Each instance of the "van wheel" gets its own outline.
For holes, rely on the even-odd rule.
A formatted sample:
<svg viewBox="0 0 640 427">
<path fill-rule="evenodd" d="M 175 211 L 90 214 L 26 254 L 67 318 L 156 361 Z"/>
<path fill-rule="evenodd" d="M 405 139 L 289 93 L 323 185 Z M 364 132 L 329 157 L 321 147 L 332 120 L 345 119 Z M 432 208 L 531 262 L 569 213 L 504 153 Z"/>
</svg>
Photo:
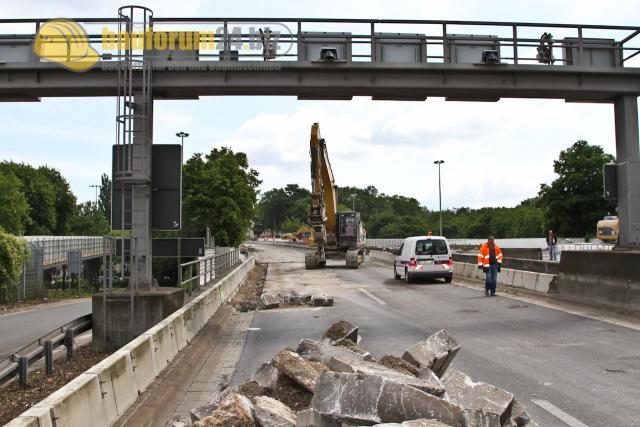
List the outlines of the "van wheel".
<svg viewBox="0 0 640 427">
<path fill-rule="evenodd" d="M 448 284 L 452 282 L 452 275 L 448 275 L 450 276 L 446 276 L 444 280 L 446 281 L 444 282 Z"/>
<path fill-rule="evenodd" d="M 400 280 L 401 278 L 400 274 L 398 274 L 396 269 L 395 264 L 393 269 L 394 273 L 394 279 L 396 280 Z"/>
<path fill-rule="evenodd" d="M 405 282 L 408 284 L 412 282 L 412 278 L 408 270 L 406 268 L 405 271 L 405 276 L 404 274 Z"/>
</svg>

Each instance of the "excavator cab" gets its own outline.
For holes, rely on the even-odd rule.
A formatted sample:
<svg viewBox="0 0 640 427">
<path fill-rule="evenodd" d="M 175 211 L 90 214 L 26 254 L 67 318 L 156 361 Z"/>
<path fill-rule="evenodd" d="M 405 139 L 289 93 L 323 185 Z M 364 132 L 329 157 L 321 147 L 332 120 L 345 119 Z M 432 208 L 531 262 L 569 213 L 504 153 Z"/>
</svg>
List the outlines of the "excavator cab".
<svg viewBox="0 0 640 427">
<path fill-rule="evenodd" d="M 356 249 L 358 242 L 363 241 L 360 213 L 350 211 L 352 212 L 337 212 L 339 229 L 338 232 L 338 246 L 342 248 L 347 248 Z"/>
</svg>

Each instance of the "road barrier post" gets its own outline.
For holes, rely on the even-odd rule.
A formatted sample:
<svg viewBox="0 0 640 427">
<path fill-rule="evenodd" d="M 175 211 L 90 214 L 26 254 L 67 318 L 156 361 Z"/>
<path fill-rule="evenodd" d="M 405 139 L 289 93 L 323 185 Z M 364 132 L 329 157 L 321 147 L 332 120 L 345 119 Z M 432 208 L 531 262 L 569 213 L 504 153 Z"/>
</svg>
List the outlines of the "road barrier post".
<svg viewBox="0 0 640 427">
<path fill-rule="evenodd" d="M 53 374 L 53 342 L 50 340 L 46 340 L 44 343 L 44 352 L 45 362 L 46 374 L 49 375 Z"/>
<path fill-rule="evenodd" d="M 72 358 L 73 356 L 74 344 L 74 333 L 72 329 L 67 329 L 65 332 L 65 338 L 64 345 L 66 346 L 67 350 L 67 358 Z"/>
<path fill-rule="evenodd" d="M 20 356 L 18 360 L 18 366 L 19 382 L 20 386 L 24 388 L 27 387 L 28 383 L 28 357 L 24 356 Z"/>
</svg>

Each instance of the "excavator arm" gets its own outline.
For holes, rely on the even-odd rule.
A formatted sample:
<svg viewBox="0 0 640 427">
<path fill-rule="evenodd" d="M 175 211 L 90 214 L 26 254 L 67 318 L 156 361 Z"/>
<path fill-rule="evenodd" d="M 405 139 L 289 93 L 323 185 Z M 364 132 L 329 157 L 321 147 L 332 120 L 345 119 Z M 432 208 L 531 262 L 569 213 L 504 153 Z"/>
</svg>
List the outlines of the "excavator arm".
<svg viewBox="0 0 640 427">
<path fill-rule="evenodd" d="M 329 161 L 325 140 L 321 138 L 320 131 L 318 123 L 314 123 L 311 130 L 310 146 L 312 191 L 311 199 L 310 220 L 310 224 L 313 230 L 315 241 L 318 246 L 326 244 L 335 244 L 336 238 L 337 216 L 337 203 L 335 183 L 331 165 Z"/>
</svg>

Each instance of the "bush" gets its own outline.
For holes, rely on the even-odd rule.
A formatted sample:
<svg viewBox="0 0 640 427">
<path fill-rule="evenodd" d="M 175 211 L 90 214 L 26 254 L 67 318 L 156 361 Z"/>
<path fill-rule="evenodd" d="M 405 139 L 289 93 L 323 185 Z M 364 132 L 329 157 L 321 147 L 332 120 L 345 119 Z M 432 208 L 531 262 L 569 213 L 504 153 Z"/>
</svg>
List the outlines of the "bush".
<svg viewBox="0 0 640 427">
<path fill-rule="evenodd" d="M 29 258 L 30 254 L 25 240 L 19 238 L 0 230 L 0 297 L 4 296 L 7 299 L 13 299 L 15 292 L 18 280 L 22 271 L 23 265 Z"/>
</svg>

